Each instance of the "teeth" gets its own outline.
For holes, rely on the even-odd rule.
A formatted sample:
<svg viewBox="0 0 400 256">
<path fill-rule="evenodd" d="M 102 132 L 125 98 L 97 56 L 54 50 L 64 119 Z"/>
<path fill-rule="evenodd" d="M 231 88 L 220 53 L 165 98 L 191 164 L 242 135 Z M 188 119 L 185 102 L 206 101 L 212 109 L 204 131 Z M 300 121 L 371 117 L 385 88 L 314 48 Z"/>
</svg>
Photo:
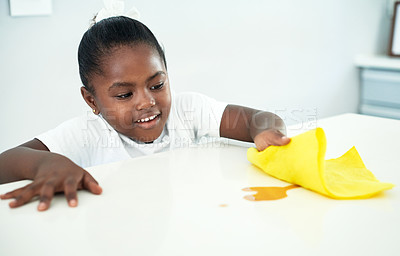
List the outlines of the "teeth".
<svg viewBox="0 0 400 256">
<path fill-rule="evenodd" d="M 152 120 L 156 118 L 157 116 L 158 115 L 155 115 L 142 119 L 137 120 L 136 122 L 140 123 L 141 122 L 147 122 Z"/>
</svg>

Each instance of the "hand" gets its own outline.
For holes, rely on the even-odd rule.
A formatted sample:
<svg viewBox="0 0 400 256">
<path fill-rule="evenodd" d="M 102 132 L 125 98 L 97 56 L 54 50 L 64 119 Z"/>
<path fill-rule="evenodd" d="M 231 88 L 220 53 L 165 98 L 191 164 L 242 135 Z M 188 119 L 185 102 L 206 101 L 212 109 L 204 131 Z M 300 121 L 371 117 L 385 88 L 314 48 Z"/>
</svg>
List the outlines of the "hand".
<svg viewBox="0 0 400 256">
<path fill-rule="evenodd" d="M 257 134 L 254 138 L 254 142 L 256 146 L 256 148 L 260 151 L 262 151 L 268 147 L 272 145 L 277 146 L 282 146 L 287 144 L 290 142 L 290 138 L 287 137 L 278 130 L 273 129 L 269 129 L 261 132 Z"/>
<path fill-rule="evenodd" d="M 78 166 L 69 159 L 63 156 L 55 154 L 52 154 L 44 159 L 40 164 L 34 177 L 33 182 L 21 188 L 12 191 L 0 196 L 0 199 L 9 199 L 13 198 L 16 199 L 8 204 L 12 208 L 16 208 L 29 202 L 34 196 L 39 196 L 39 201 L 38 210 L 43 211 L 48 209 L 55 192 L 64 192 L 67 200 L 70 207 L 76 207 L 78 202 L 77 199 L 77 189 L 85 189 L 94 194 L 102 194 L 102 189 L 94 178 L 86 171 L 82 168 Z"/>
</svg>

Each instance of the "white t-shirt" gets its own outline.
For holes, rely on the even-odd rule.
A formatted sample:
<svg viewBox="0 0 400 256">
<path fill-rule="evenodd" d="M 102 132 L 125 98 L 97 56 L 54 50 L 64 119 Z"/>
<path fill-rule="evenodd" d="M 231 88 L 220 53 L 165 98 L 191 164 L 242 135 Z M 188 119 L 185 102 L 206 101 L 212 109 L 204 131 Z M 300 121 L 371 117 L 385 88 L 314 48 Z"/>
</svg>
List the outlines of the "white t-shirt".
<svg viewBox="0 0 400 256">
<path fill-rule="evenodd" d="M 227 104 L 215 100 L 199 93 L 186 93 L 174 94 L 173 92 L 170 113 L 167 122 L 161 135 L 153 143 L 147 144 L 131 140 L 129 137 L 120 134 L 107 123 L 102 117 L 89 112 L 85 115 L 69 120 L 63 123 L 55 128 L 36 137 L 39 140 L 52 152 L 64 155 L 83 168 L 92 166 L 165 151 L 177 148 L 186 147 L 206 141 L 213 137 L 220 137 L 219 130 L 222 116 Z"/>
</svg>

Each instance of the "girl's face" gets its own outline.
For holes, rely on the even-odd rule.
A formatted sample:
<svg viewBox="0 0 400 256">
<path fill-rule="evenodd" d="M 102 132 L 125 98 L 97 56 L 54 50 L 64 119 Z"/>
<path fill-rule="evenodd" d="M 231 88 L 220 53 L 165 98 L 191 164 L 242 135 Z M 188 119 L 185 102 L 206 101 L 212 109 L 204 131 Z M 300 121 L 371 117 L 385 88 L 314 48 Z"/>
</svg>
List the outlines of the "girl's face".
<svg viewBox="0 0 400 256">
<path fill-rule="evenodd" d="M 114 48 L 112 53 L 103 59 L 102 67 L 103 75 L 95 74 L 91 76 L 90 81 L 95 91 L 95 95 L 91 94 L 82 87 L 82 94 L 86 101 L 97 113 L 101 113 L 105 120 L 117 131 L 137 141 L 145 142 L 149 142 L 153 141 L 159 137 L 165 125 L 169 115 L 171 104 L 171 97 L 168 76 L 165 66 L 156 50 L 144 44 L 140 44 L 135 46 L 123 46 Z"/>
</svg>

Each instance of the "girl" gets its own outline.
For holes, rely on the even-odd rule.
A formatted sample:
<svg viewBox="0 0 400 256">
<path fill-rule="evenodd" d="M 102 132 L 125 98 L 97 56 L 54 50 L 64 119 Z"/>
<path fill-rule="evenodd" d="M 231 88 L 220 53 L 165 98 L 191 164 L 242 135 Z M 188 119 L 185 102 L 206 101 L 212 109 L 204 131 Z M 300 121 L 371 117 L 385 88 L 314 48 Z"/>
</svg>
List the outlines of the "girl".
<svg viewBox="0 0 400 256">
<path fill-rule="evenodd" d="M 284 122 L 274 114 L 244 107 L 224 104 L 202 95 L 193 93 L 175 94 L 171 92 L 164 53 L 158 42 L 150 30 L 143 23 L 128 17 L 118 16 L 101 20 L 93 25 L 84 35 L 80 43 L 78 52 L 79 70 L 82 83 L 81 94 L 94 113 L 70 120 L 30 141 L 4 152 L 0 156 L 0 184 L 25 179 L 34 180 L 30 184 L 0 196 L 1 200 L 15 198 L 9 205 L 13 209 L 28 202 L 35 196 L 39 196 L 38 211 L 47 210 L 55 192 L 64 192 L 69 205 L 73 207 L 77 206 L 77 189 L 85 189 L 95 194 L 101 194 L 102 189 L 91 175 L 82 168 L 91 166 L 196 144 L 201 140 L 214 137 L 222 137 L 255 143 L 258 150 L 263 150 L 271 145 L 285 145 L 291 140 L 285 136 L 286 130 Z"/>
</svg>

